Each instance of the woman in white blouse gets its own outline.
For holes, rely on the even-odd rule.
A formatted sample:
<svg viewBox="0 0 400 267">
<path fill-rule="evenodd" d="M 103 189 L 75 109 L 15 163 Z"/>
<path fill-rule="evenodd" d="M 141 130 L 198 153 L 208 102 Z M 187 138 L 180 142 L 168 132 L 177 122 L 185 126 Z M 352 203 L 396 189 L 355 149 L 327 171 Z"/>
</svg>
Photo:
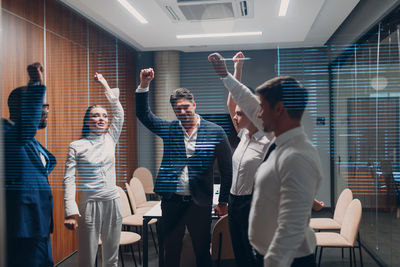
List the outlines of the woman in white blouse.
<svg viewBox="0 0 400 267">
<path fill-rule="evenodd" d="M 83 121 L 82 138 L 70 143 L 65 168 L 64 186 L 65 214 L 65 220 L 64 225 L 71 230 L 78 229 L 78 262 L 81 267 L 94 266 L 98 247 L 99 236 L 102 241 L 103 266 L 118 266 L 118 252 L 122 222 L 121 206 L 116 184 L 115 159 L 115 148 L 121 132 L 124 119 L 124 112 L 119 100 L 119 89 L 110 89 L 109 85 L 101 74 L 96 73 L 95 78 L 105 88 L 105 95 L 111 106 L 113 117 L 110 125 L 107 111 L 104 107 L 97 105 L 90 106 L 87 110 Z M 81 192 L 79 204 L 79 209 L 75 199 L 77 185 Z M 76 174 L 77 170 L 81 181 L 76 184 Z"/>
<path fill-rule="evenodd" d="M 248 239 L 248 222 L 256 171 L 263 160 L 269 143 L 268 139 L 263 132 L 258 130 L 257 128 L 244 113 L 240 107 L 234 101 L 230 92 L 229 94 L 227 104 L 229 112 L 240 141 L 232 157 L 232 184 L 230 192 L 228 218 L 235 257 L 236 266 L 241 267 L 254 266 L 254 260 L 251 246 Z M 239 82 L 241 79 L 243 60 L 244 56 L 242 52 L 238 52 L 233 58 L 234 64 L 234 76 Z"/>
</svg>

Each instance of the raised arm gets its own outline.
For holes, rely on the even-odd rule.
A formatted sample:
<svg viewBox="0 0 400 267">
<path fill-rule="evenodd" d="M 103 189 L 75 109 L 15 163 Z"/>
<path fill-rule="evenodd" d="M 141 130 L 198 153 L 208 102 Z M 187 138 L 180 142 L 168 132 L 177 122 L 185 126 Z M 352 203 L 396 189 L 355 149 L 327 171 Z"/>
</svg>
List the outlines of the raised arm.
<svg viewBox="0 0 400 267">
<path fill-rule="evenodd" d="M 111 106 L 111 109 L 113 116 L 111 124 L 108 130 L 108 132 L 112 137 L 115 143 L 117 143 L 122 130 L 122 128 L 124 121 L 124 111 L 122 106 L 119 100 L 119 89 L 117 88 L 111 89 L 103 75 L 96 72 L 94 79 L 98 82 L 103 86 L 105 90 L 105 94 Z"/>
<path fill-rule="evenodd" d="M 234 78 L 241 82 L 243 63 L 244 63 L 243 60 L 239 60 L 242 58 L 244 58 L 244 56 L 242 52 L 238 52 L 233 58 L 234 66 Z M 232 122 L 235 115 L 236 104 L 232 97 L 232 95 L 230 91 L 228 95 L 227 105 Z M 234 124 L 235 129 L 237 133 L 241 130 Z"/>
<path fill-rule="evenodd" d="M 250 89 L 235 79 L 228 71 L 226 67 L 225 61 L 223 61 L 223 57 L 218 53 L 214 53 L 209 55 L 208 59 L 212 65 L 217 75 L 221 77 L 223 81 L 225 86 L 231 94 L 236 104 L 239 105 L 246 115 L 251 121 L 259 130 L 263 131 L 262 122 L 257 116 L 260 108 L 260 102 L 257 96 L 252 93 Z"/>
<path fill-rule="evenodd" d="M 31 141 L 36 134 L 42 115 L 42 107 L 46 88 L 44 85 L 43 74 L 44 70 L 40 63 L 35 63 L 28 66 L 27 68 L 30 79 L 27 87 L 20 87 L 12 91 L 9 98 L 10 114 L 10 119 L 16 126 L 5 132 L 5 138 L 6 142 L 16 142 L 22 145 L 27 142 Z"/>
<path fill-rule="evenodd" d="M 138 119 L 142 122 L 144 126 L 154 133 L 158 135 L 162 138 L 166 135 L 169 128 L 170 122 L 162 119 L 155 115 L 151 110 L 149 104 L 149 90 L 150 84 L 154 77 L 154 71 L 151 67 L 147 69 L 142 69 L 140 73 L 140 84 L 136 91 L 135 97 L 136 99 L 136 115 Z"/>
<path fill-rule="evenodd" d="M 64 224 L 68 229 L 73 230 L 77 228 L 78 226 L 77 220 L 77 216 L 79 216 L 79 210 L 75 200 L 76 190 L 76 164 L 77 166 L 76 157 L 76 152 L 74 148 L 70 144 L 68 151 L 68 153 L 65 165 L 65 173 L 63 183 L 64 192 L 65 214 L 65 219 Z"/>
</svg>

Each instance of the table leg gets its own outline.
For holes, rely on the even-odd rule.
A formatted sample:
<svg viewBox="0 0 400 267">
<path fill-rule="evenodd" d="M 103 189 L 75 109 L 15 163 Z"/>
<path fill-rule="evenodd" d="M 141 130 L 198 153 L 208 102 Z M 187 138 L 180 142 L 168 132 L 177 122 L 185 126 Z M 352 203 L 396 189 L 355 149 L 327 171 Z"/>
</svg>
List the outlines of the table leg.
<svg viewBox="0 0 400 267">
<path fill-rule="evenodd" d="M 143 218 L 143 237 L 143 267 L 148 267 L 148 223 L 150 220 L 150 218 Z"/>
<path fill-rule="evenodd" d="M 156 225 L 157 225 L 158 244 L 159 246 L 159 267 L 163 267 L 164 265 L 164 244 L 162 228 L 162 218 L 159 218 Z"/>
</svg>

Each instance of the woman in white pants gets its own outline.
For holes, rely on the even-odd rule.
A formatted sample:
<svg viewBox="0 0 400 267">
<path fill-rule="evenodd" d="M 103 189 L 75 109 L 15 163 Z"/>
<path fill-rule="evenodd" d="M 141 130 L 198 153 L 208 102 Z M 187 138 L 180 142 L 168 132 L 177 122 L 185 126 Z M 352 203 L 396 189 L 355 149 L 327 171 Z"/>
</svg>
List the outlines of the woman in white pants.
<svg viewBox="0 0 400 267">
<path fill-rule="evenodd" d="M 105 88 L 105 95 L 111 106 L 113 117 L 110 125 L 107 110 L 99 105 L 93 105 L 88 108 L 84 117 L 82 132 L 82 138 L 70 144 L 65 167 L 64 188 L 65 212 L 65 226 L 69 229 L 78 229 L 78 261 L 80 267 L 87 267 L 94 266 L 100 237 L 102 241 L 103 266 L 118 266 L 118 253 L 122 220 L 121 206 L 116 184 L 115 159 L 115 148 L 121 132 L 124 119 L 124 112 L 119 100 L 119 88 L 111 89 L 101 74 L 96 73 L 95 78 Z M 80 179 L 77 190 L 81 190 L 79 208 L 75 201 L 76 187 L 76 171 L 78 171 Z"/>
</svg>

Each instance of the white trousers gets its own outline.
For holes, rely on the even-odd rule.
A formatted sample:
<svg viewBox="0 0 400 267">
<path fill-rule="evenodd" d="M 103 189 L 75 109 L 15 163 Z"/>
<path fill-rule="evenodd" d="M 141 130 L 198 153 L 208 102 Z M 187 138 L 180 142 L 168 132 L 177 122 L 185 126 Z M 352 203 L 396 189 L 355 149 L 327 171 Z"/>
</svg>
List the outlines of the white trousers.
<svg viewBox="0 0 400 267">
<path fill-rule="evenodd" d="M 78 220 L 78 257 L 79 267 L 88 267 L 95 266 L 95 262 L 98 248 L 99 236 L 102 241 L 102 265 L 109 267 L 118 267 L 118 253 L 122 223 L 122 217 L 120 199 L 118 198 L 113 200 L 101 201 L 88 201 L 79 207 L 81 216 Z"/>
</svg>

